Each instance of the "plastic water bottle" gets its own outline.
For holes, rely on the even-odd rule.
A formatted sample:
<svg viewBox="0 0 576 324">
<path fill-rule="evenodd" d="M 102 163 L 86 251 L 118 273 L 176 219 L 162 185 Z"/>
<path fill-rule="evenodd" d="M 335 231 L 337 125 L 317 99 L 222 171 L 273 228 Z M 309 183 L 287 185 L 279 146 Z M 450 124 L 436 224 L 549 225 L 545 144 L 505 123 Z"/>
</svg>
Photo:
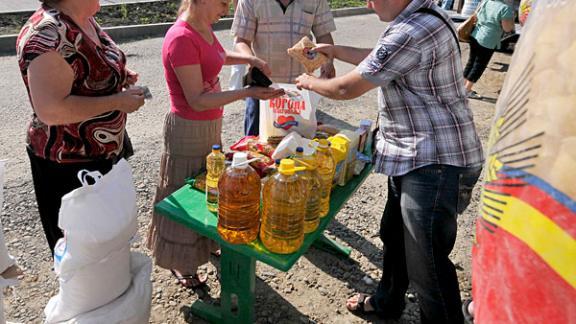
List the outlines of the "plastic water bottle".
<svg viewBox="0 0 576 324">
<path fill-rule="evenodd" d="M 280 254 L 288 254 L 293 253 L 301 247 L 304 237 L 304 222 L 306 197 L 304 195 L 306 188 L 305 183 L 296 175 L 296 171 L 304 170 L 300 167 L 295 167 L 294 160 L 283 159 L 280 164 L 278 171 L 271 179 L 264 184 L 263 193 L 263 209 L 262 222 L 260 230 L 260 238 L 263 244 L 269 251 Z"/>
<path fill-rule="evenodd" d="M 207 156 L 206 161 L 207 170 L 206 181 L 206 199 L 207 207 L 210 211 L 214 212 L 218 212 L 218 198 L 219 194 L 218 187 L 218 182 L 220 177 L 223 173 L 225 169 L 225 157 L 221 150 L 221 146 L 216 144 L 212 146 L 212 152 Z"/>
</svg>

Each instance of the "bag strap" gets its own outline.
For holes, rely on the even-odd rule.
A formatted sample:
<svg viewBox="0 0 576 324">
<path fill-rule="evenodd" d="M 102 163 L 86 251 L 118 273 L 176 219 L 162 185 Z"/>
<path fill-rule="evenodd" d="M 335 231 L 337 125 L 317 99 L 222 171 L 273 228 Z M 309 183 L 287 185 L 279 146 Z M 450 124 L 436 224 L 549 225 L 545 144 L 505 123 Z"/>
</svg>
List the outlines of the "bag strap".
<svg viewBox="0 0 576 324">
<path fill-rule="evenodd" d="M 491 1 L 489 0 L 483 0 L 477 7 L 474 13 L 474 15 L 477 15 L 486 5 L 488 1 Z"/>
<path fill-rule="evenodd" d="M 415 11 L 418 13 L 423 13 L 432 15 L 438 18 L 444 22 L 450 31 L 452 33 L 457 45 L 459 52 L 460 53 L 461 53 L 461 49 L 460 47 L 458 38 L 456 33 L 453 29 L 451 25 L 441 14 L 434 10 L 430 8 L 424 8 L 424 7 L 417 10 Z"/>
<path fill-rule="evenodd" d="M 83 187 L 91 185 L 88 179 L 89 178 L 91 178 L 95 184 L 99 182 L 103 176 L 100 171 L 96 171 L 80 170 L 77 175 L 77 176 Z"/>
</svg>

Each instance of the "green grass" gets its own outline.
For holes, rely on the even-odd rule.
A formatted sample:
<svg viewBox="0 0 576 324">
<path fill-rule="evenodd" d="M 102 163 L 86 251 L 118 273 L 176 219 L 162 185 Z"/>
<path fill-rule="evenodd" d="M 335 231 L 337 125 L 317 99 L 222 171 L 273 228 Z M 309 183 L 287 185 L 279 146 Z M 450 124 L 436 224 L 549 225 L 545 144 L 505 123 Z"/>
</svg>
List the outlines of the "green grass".
<svg viewBox="0 0 576 324">
<path fill-rule="evenodd" d="M 344 8 L 355 7 L 365 7 L 366 5 L 366 1 L 364 0 L 328 0 L 329 4 L 332 9 Z"/>
<path fill-rule="evenodd" d="M 152 3 L 140 3 L 124 4 L 116 6 L 108 6 L 102 7 L 100 12 L 96 16 L 97 21 L 103 26 L 121 26 L 126 25 L 171 22 L 175 20 L 177 11 L 181 0 L 168 0 L 161 3 L 156 2 Z M 31 13 L 18 13 L 14 14 L 6 14 L 0 15 L 0 35 L 7 34 L 16 34 L 29 17 Z M 331 8 L 334 9 L 354 7 L 366 7 L 366 0 L 328 0 Z"/>
</svg>

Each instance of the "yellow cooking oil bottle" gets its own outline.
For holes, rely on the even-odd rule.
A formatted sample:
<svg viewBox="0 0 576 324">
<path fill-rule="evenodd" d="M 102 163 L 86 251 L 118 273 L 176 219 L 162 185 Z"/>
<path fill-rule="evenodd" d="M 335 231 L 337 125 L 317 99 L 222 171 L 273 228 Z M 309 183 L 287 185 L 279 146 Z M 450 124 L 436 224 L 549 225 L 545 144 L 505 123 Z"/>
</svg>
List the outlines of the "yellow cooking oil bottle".
<svg viewBox="0 0 576 324">
<path fill-rule="evenodd" d="M 236 152 L 233 157 L 233 161 L 231 167 L 227 168 L 220 178 L 218 185 L 219 194 L 218 201 L 218 225 L 217 229 L 220 236 L 226 241 L 233 244 L 241 244 L 248 243 L 256 239 L 258 234 L 260 215 L 260 203 L 261 183 L 260 178 L 254 169 L 249 165 L 246 152 Z"/>
<path fill-rule="evenodd" d="M 220 177 L 223 173 L 225 169 L 225 156 L 221 150 L 221 146 L 217 144 L 212 146 L 212 152 L 207 156 L 206 161 L 207 172 L 206 179 L 206 201 L 208 210 L 212 212 L 218 212 L 218 197 L 219 193 L 218 188 L 218 182 Z"/>
<path fill-rule="evenodd" d="M 350 141 L 344 137 L 339 137 L 333 136 L 328 138 L 328 140 L 330 143 L 330 148 L 335 161 L 335 172 L 332 187 L 333 185 L 333 189 L 336 185 L 344 186 L 346 182 L 345 179 L 347 167 L 346 162 L 346 158 L 348 153 L 348 149 Z"/>
<path fill-rule="evenodd" d="M 319 139 L 316 154 L 317 168 L 317 172 L 321 180 L 321 184 L 320 213 L 320 217 L 324 217 L 328 214 L 330 205 L 330 196 L 335 170 L 335 161 L 330 149 L 330 143 L 325 139 Z"/>
<path fill-rule="evenodd" d="M 263 198 L 263 209 L 262 222 L 260 230 L 260 238 L 264 246 L 271 252 L 281 254 L 289 254 L 295 252 L 301 247 L 304 237 L 304 226 L 305 206 L 306 200 L 304 195 L 305 191 L 305 183 L 296 174 L 296 172 L 304 169 L 301 167 L 295 167 L 294 161 L 289 159 L 283 159 L 280 163 L 277 173 L 269 180 L 264 185 L 262 196 Z"/>
<path fill-rule="evenodd" d="M 296 172 L 306 184 L 305 196 L 306 197 L 306 209 L 304 227 L 305 234 L 310 233 L 316 230 L 319 224 L 320 218 L 320 214 L 321 180 L 317 172 L 316 162 L 316 158 L 313 152 L 305 156 L 303 147 L 297 147 L 294 159 L 297 166 L 304 167 L 307 169 Z"/>
</svg>

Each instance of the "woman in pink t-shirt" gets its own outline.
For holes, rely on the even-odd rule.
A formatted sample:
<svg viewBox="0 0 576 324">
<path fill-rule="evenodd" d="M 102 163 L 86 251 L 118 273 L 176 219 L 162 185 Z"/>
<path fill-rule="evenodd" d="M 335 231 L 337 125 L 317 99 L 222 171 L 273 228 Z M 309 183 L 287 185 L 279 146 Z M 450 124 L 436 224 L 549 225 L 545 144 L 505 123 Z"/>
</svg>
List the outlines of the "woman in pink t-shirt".
<svg viewBox="0 0 576 324">
<path fill-rule="evenodd" d="M 255 97 L 265 100 L 283 95 L 283 91 L 269 88 L 254 87 L 231 91 L 221 91 L 218 75 L 223 64 L 249 64 L 257 67 L 269 74 L 269 68 L 265 62 L 255 57 L 229 52 L 223 49 L 211 28 L 211 24 L 228 13 L 229 0 L 183 0 L 178 19 L 166 34 L 162 51 L 162 57 L 170 98 L 171 107 L 165 118 L 164 127 L 164 149 L 161 159 L 160 178 L 155 197 L 155 204 L 182 186 L 186 177 L 198 173 L 205 163 L 205 157 L 210 153 L 212 144 L 221 144 L 221 134 L 223 105 L 248 97 Z M 210 252 L 217 249 L 215 242 L 199 235 L 186 227 L 154 212 L 151 223 L 148 240 L 148 246 L 153 252 L 158 266 L 171 270 L 183 286 L 191 288 L 197 287 L 206 281 L 206 277 L 201 278 L 195 273 L 198 266 L 208 261 Z"/>
</svg>

